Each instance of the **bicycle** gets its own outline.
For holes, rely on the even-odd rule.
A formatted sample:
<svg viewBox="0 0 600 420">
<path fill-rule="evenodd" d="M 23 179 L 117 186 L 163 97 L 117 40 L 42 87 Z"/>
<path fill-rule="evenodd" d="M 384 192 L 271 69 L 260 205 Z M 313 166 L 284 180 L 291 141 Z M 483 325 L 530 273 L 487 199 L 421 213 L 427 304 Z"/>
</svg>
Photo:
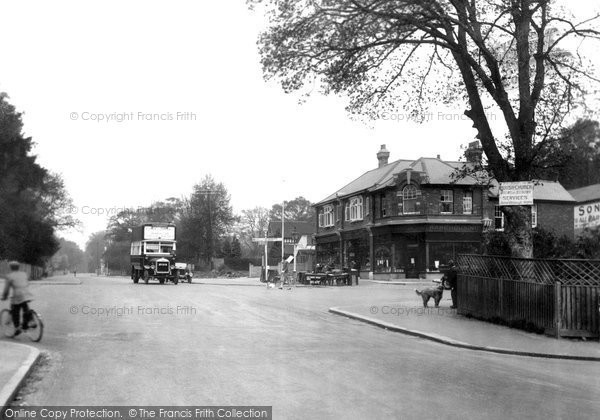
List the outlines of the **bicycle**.
<svg viewBox="0 0 600 420">
<path fill-rule="evenodd" d="M 41 317 L 34 309 L 30 308 L 28 313 L 29 317 L 27 328 L 22 328 L 22 334 L 27 336 L 32 342 L 39 342 L 42 338 L 44 329 L 44 325 Z M 4 309 L 0 311 L 0 327 L 4 336 L 8 338 L 15 338 L 15 328 L 13 323 L 11 311 L 8 309 Z"/>
</svg>

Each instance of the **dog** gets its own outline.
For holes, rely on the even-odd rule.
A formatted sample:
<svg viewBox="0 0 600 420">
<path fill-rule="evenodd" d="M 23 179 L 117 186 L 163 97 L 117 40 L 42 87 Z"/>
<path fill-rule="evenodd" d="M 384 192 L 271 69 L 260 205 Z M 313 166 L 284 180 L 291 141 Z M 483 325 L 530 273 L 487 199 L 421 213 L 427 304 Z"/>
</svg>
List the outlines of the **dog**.
<svg viewBox="0 0 600 420">
<path fill-rule="evenodd" d="M 439 303 L 442 299 L 444 288 L 442 284 L 438 285 L 440 286 L 434 287 L 424 288 L 422 291 L 415 289 L 416 294 L 422 297 L 424 307 L 428 307 L 429 298 L 433 298 L 435 303 L 435 308 L 439 307 Z"/>
</svg>

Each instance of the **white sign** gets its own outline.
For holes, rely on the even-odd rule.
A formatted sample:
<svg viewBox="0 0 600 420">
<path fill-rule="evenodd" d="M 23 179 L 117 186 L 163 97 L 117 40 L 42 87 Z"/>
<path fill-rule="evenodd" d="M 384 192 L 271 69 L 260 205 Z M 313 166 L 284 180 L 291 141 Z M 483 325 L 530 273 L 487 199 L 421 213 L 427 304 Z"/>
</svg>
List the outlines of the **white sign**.
<svg viewBox="0 0 600 420">
<path fill-rule="evenodd" d="M 506 206 L 533 205 L 533 197 L 534 183 L 531 181 L 525 181 L 521 182 L 506 182 L 500 183 L 499 190 L 499 206 Z"/>
<path fill-rule="evenodd" d="M 574 207 L 574 227 L 576 235 L 580 234 L 583 229 L 588 228 L 592 228 L 600 225 L 600 201 L 592 203 L 579 205 Z"/>
<path fill-rule="evenodd" d="M 144 239 L 149 240 L 175 240 L 175 226 L 144 226 Z"/>
</svg>

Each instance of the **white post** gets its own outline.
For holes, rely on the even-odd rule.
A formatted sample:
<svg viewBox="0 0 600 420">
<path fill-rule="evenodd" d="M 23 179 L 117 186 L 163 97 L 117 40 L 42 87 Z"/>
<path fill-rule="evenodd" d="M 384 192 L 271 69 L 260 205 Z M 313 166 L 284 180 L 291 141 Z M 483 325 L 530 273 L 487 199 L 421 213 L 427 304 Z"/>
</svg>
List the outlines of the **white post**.
<svg viewBox="0 0 600 420">
<path fill-rule="evenodd" d="M 266 229 L 265 231 L 265 237 L 264 254 L 265 274 L 265 282 L 268 286 L 268 242 L 267 237 L 268 233 Z"/>
<path fill-rule="evenodd" d="M 281 236 L 282 240 L 281 257 L 281 261 L 285 260 L 284 259 L 284 245 L 285 247 L 284 238 L 285 238 L 284 233 L 284 215 L 285 201 L 283 201 L 282 204 L 282 215 L 281 220 L 282 218 Z"/>
</svg>

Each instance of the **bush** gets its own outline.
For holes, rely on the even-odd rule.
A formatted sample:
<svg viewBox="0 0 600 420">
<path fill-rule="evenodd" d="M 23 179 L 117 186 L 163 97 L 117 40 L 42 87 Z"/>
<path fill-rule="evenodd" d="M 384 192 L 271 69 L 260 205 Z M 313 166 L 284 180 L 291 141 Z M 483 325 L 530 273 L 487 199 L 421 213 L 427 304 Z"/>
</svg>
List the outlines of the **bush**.
<svg viewBox="0 0 600 420">
<path fill-rule="evenodd" d="M 559 236 L 553 231 L 537 227 L 533 231 L 533 258 L 558 259 L 570 259 L 574 258 L 589 259 L 600 259 L 600 227 L 593 229 L 586 229 L 575 241 L 566 236 Z M 511 255 L 510 247 L 508 243 L 507 235 L 503 232 L 499 231 L 486 231 L 483 236 L 484 254 L 488 255 L 509 256 Z"/>
</svg>

